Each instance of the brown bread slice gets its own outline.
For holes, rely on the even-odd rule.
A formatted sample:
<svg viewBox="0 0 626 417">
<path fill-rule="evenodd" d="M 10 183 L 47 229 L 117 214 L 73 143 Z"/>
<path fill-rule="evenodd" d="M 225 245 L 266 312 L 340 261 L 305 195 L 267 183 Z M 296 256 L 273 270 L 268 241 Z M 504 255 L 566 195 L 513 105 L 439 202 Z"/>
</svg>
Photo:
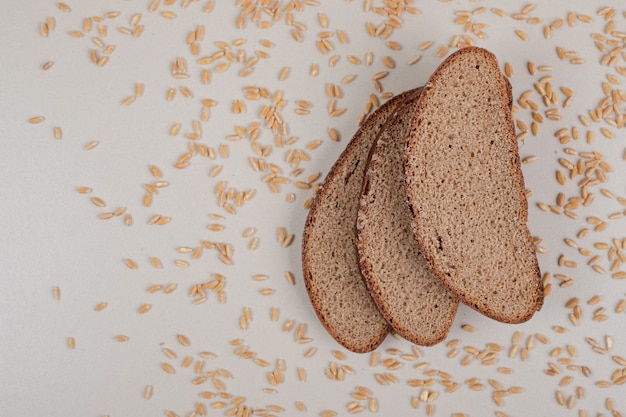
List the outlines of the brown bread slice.
<svg viewBox="0 0 626 417">
<path fill-rule="evenodd" d="M 496 57 L 485 49 L 470 47 L 458 51 L 446 59 L 428 80 L 416 109 L 406 144 L 404 159 L 407 198 L 413 218 L 412 225 L 421 252 L 431 264 L 435 273 L 461 301 L 480 312 L 501 322 L 516 323 L 527 321 L 543 304 L 543 289 L 534 245 L 526 223 L 528 210 L 516 138 L 511 112 L 512 94 L 510 85 L 501 72 Z"/>
<path fill-rule="evenodd" d="M 384 339 L 391 328 L 379 312 L 366 287 L 360 272 L 355 243 L 355 226 L 361 188 L 369 151 L 385 122 L 409 93 L 405 93 L 389 100 L 368 117 L 356 133 L 331 169 L 318 192 L 308 215 L 304 229 L 302 247 L 302 263 L 305 286 L 312 304 L 320 320 L 329 333 L 342 345 L 352 351 L 361 353 L 373 351 Z"/>
<path fill-rule="evenodd" d="M 371 151 L 365 175 L 357 218 L 357 237 L 356 241 L 361 271 L 371 295 L 383 316 L 397 333 L 413 343 L 428 346 L 444 340 L 453 322 L 459 302 L 433 273 L 428 263 L 419 253 L 411 227 L 410 216 L 406 202 L 403 174 L 403 158 L 406 135 L 421 89 L 409 97 L 400 105 L 402 109 L 386 123 Z"/>
</svg>

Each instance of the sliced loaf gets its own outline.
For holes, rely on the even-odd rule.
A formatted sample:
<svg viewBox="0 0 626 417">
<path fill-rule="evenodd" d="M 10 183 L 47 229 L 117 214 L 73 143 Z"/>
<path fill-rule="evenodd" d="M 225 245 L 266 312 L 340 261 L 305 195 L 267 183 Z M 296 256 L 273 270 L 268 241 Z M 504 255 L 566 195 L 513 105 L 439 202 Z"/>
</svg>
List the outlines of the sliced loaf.
<svg viewBox="0 0 626 417">
<path fill-rule="evenodd" d="M 362 353 L 374 350 L 384 339 L 391 328 L 379 312 L 366 287 L 360 272 L 355 243 L 355 226 L 361 188 L 369 151 L 383 125 L 410 92 L 392 98 L 369 116 L 356 133 L 331 169 L 317 193 L 305 224 L 302 246 L 302 261 L 304 281 L 311 302 L 320 320 L 332 337 L 349 350 Z"/>
<path fill-rule="evenodd" d="M 456 297 L 434 275 L 428 263 L 419 252 L 412 232 L 403 179 L 403 155 L 406 135 L 421 89 L 409 97 L 400 105 L 402 109 L 386 123 L 371 151 L 365 175 L 357 218 L 357 237 L 356 241 L 361 270 L 367 286 L 382 315 L 399 335 L 413 343 L 426 346 L 433 345 L 445 339 L 454 319 L 458 304 Z"/>
<path fill-rule="evenodd" d="M 511 111 L 512 97 L 511 86 L 501 72 L 495 56 L 482 48 L 469 47 L 457 51 L 445 60 L 428 80 L 414 114 L 405 147 L 404 164 L 407 198 L 412 217 L 412 226 L 420 251 L 431 264 L 435 273 L 460 300 L 483 314 L 502 322 L 515 323 L 526 321 L 543 305 L 543 290 L 534 244 L 526 223 L 528 211 L 524 185 Z"/>
</svg>

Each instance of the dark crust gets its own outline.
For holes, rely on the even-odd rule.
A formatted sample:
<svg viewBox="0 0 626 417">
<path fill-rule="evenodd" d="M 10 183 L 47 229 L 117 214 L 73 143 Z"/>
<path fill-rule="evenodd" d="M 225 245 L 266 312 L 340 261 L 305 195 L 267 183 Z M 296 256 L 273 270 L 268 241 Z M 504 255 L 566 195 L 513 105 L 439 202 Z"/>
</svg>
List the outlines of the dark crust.
<svg viewBox="0 0 626 417">
<path fill-rule="evenodd" d="M 390 99 L 368 117 L 355 134 L 332 167 L 322 185 L 317 192 L 307 217 L 303 233 L 302 246 L 302 266 L 305 286 L 313 307 L 321 323 L 336 341 L 351 351 L 358 353 L 370 352 L 380 345 L 391 329 L 391 328 L 381 315 L 381 319 L 384 323 L 381 327 L 381 332 L 372 340 L 364 344 L 360 344 L 338 333 L 327 321 L 320 312 L 319 303 L 314 291 L 315 281 L 309 261 L 311 257 L 309 251 L 311 246 L 309 242 L 309 233 L 315 223 L 318 212 L 317 208 L 327 197 L 325 185 L 335 181 L 341 166 L 345 164 L 347 158 L 358 149 L 362 139 L 372 129 L 378 129 L 377 125 L 381 124 L 385 119 L 380 120 L 383 115 L 392 111 L 395 106 L 404 99 L 404 95 L 400 94 Z"/>
<path fill-rule="evenodd" d="M 458 306 L 458 300 L 451 292 L 450 295 L 453 299 L 457 300 L 449 311 L 445 320 L 437 323 L 439 327 L 437 335 L 431 338 L 402 327 L 393 325 L 399 322 L 387 307 L 392 302 L 387 299 L 383 299 L 375 289 L 377 285 L 375 274 L 365 256 L 362 256 L 367 243 L 357 226 L 357 247 L 359 254 L 359 263 L 362 274 L 369 291 L 383 317 L 390 323 L 395 332 L 412 343 L 423 346 L 432 346 L 442 341 L 446 338 L 454 320 Z M 378 168 L 378 164 L 374 158 L 382 145 L 380 139 L 386 130 L 392 127 L 397 121 L 399 117 L 403 116 L 407 106 L 411 106 L 420 98 L 423 87 L 411 91 L 404 101 L 397 106 L 395 112 L 389 117 L 377 136 L 368 156 L 367 165 L 361 192 L 361 201 L 359 209 L 366 217 L 369 210 L 365 202 L 370 190 L 369 186 L 371 177 Z"/>
<path fill-rule="evenodd" d="M 543 286 L 541 280 L 541 273 L 535 256 L 534 260 L 534 274 L 536 278 L 534 305 L 529 305 L 525 314 L 518 317 L 507 317 L 479 309 L 475 301 L 471 298 L 462 296 L 458 289 L 437 266 L 436 260 L 426 251 L 419 223 L 414 214 L 416 209 L 413 205 L 407 192 L 407 200 L 412 218 L 413 231 L 420 251 L 427 259 L 431 265 L 436 276 L 465 304 L 486 316 L 505 323 L 521 323 L 529 320 L 535 312 L 541 309 L 543 302 Z M 425 87 L 415 112 L 413 121 L 419 115 L 428 102 L 428 93 L 432 87 L 432 81 L 442 77 L 448 66 L 457 58 L 465 54 L 481 54 L 485 60 L 493 62 L 498 68 L 497 58 L 490 52 L 484 49 L 476 47 L 466 47 L 449 56 L 430 77 Z M 522 213 L 525 221 L 528 217 L 528 206 L 525 195 L 525 185 L 518 151 L 516 153 L 512 175 L 517 176 L 518 190 L 518 199 L 523 207 Z M 500 100 L 510 108 L 512 104 L 512 90 L 510 82 L 501 74 Z M 510 141 L 517 143 L 512 115 L 509 111 L 507 117 L 502 124 L 508 128 Z M 408 135 L 406 144 L 404 160 L 406 174 L 409 155 L 409 147 L 410 135 Z M 534 248 L 534 244 L 530 232 L 527 227 L 527 244 Z M 405 187 L 410 187 L 409 180 L 405 174 Z"/>
</svg>

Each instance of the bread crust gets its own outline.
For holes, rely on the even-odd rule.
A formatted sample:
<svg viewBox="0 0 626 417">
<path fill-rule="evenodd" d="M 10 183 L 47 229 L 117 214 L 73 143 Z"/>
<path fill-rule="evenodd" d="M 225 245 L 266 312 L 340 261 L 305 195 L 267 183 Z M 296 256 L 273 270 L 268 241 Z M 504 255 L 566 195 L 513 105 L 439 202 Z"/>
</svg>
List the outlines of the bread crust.
<svg viewBox="0 0 626 417">
<path fill-rule="evenodd" d="M 418 139 L 412 138 L 411 129 L 407 135 L 404 159 L 405 171 L 405 184 L 407 191 L 407 203 L 410 209 L 414 234 L 421 253 L 428 259 L 437 277 L 464 303 L 483 314 L 496 320 L 507 323 L 519 323 L 527 321 L 543 306 L 543 287 L 541 283 L 541 275 L 534 250 L 534 244 L 527 226 L 524 230 L 524 244 L 533 248 L 532 270 L 533 281 L 529 290 L 533 293 L 527 297 L 533 301 L 525 306 L 524 313 L 514 316 L 509 316 L 488 307 L 481 307 L 476 295 L 471 296 L 462 292 L 457 284 L 445 273 L 435 257 L 427 248 L 423 229 L 419 219 L 416 215 L 418 208 L 416 202 L 412 200 L 411 195 L 412 179 L 410 175 L 412 154 L 411 143 Z M 484 49 L 476 47 L 468 47 L 459 50 L 447 58 L 430 77 L 425 87 L 413 117 L 412 125 L 415 125 L 428 102 L 433 85 L 445 77 L 449 67 L 457 60 L 469 54 L 475 54 L 499 69 L 496 57 Z M 528 218 L 528 205 L 525 195 L 525 188 L 512 116 L 509 110 L 501 124 L 506 130 L 506 135 L 515 147 L 515 152 L 508 156 L 513 157 L 510 172 L 516 185 L 513 198 L 518 202 L 518 214 L 521 222 L 526 223 Z M 511 85 L 501 72 L 499 79 L 492 82 L 498 83 L 499 101 L 510 110 L 512 103 L 512 92 Z M 485 287 L 484 291 L 491 290 Z"/>
<path fill-rule="evenodd" d="M 333 238 L 333 233 L 351 233 L 351 243 L 342 248 L 339 239 L 333 239 L 337 245 L 331 252 L 321 256 L 319 239 L 313 237 L 323 218 L 343 215 L 343 209 L 325 210 L 329 203 L 337 204 L 336 186 L 349 180 L 358 182 L 360 190 L 363 175 L 358 172 L 364 172 L 366 158 L 377 133 L 393 110 L 406 96 L 401 94 L 389 100 L 367 118 L 358 130 L 332 167 L 322 185 L 316 194 L 305 223 L 302 242 L 302 265 L 305 286 L 313 307 L 320 321 L 332 337 L 339 343 L 353 352 L 362 353 L 372 351 L 382 343 L 391 328 L 381 315 L 366 289 L 359 268 L 354 241 L 355 235 L 356 210 L 358 206 L 358 192 L 348 197 L 354 200 L 354 217 L 351 221 L 349 230 L 328 230 L 329 238 Z M 337 277 L 337 286 L 347 285 L 365 299 L 360 300 L 368 311 L 373 322 L 368 324 L 357 322 L 360 312 L 356 311 L 348 312 L 338 311 L 339 305 L 332 311 L 325 307 L 331 302 L 330 297 L 341 297 L 341 290 L 353 295 L 348 289 L 340 288 L 332 295 L 320 286 L 322 281 L 328 279 L 315 260 L 317 256 L 335 257 L 331 259 L 324 259 L 323 262 L 353 262 L 355 265 L 347 265 L 353 272 L 353 276 Z M 350 326 L 356 328 L 367 325 L 373 333 L 372 337 L 361 340 L 340 330 L 333 322 L 332 314 L 343 314 L 344 320 L 351 320 Z M 356 165 L 346 174 L 345 169 L 353 157 L 357 157 Z M 361 159 L 358 155 L 365 146 L 366 150 Z M 339 304 L 349 301 L 338 299 Z M 352 176 L 361 175 L 360 179 Z"/>
<path fill-rule="evenodd" d="M 360 267 L 366 285 L 380 312 L 398 334 L 414 344 L 429 346 L 436 344 L 445 339 L 454 320 L 458 305 L 458 299 L 444 287 L 434 275 L 427 262 L 417 251 L 414 240 L 407 209 L 404 205 L 406 197 L 398 194 L 395 176 L 403 171 L 401 164 L 396 169 L 385 165 L 394 162 L 389 153 L 400 146 L 400 153 L 404 147 L 404 137 L 393 137 L 394 133 L 402 135 L 403 131 L 393 132 L 402 123 L 406 123 L 408 128 L 410 120 L 400 122 L 401 118 L 410 117 L 423 89 L 419 87 L 403 101 L 381 129 L 369 154 L 361 195 L 357 224 L 356 241 Z M 402 256 L 402 265 L 395 265 L 393 272 L 384 262 L 376 261 L 379 257 L 390 258 Z M 379 224 L 392 230 L 374 230 Z M 377 177 L 384 174 L 392 175 L 391 179 Z M 379 251 L 390 249 L 395 253 L 386 254 Z M 399 225 L 399 229 L 394 229 L 391 224 Z M 396 210 L 399 202 L 402 211 Z"/>
</svg>

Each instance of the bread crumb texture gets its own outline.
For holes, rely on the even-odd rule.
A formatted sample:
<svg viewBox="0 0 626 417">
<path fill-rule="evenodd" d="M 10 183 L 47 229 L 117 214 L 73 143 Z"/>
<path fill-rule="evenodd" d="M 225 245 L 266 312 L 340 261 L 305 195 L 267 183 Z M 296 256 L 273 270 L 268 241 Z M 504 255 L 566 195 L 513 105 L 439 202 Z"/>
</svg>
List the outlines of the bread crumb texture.
<svg viewBox="0 0 626 417">
<path fill-rule="evenodd" d="M 403 178 L 403 158 L 406 136 L 422 90 L 418 89 L 412 93 L 388 120 L 371 149 L 362 189 L 356 222 L 357 238 L 356 242 L 361 270 L 366 284 L 377 306 L 384 317 L 398 334 L 419 345 L 432 345 L 444 339 L 452 325 L 458 304 L 457 300 L 433 273 L 428 263 L 418 250 L 411 227 Z"/>
<path fill-rule="evenodd" d="M 389 325 L 380 313 L 368 290 L 361 274 L 356 246 L 356 226 L 361 190 L 369 153 L 381 130 L 403 102 L 408 92 L 392 99 L 372 114 L 357 132 L 332 168 L 317 195 L 306 222 L 303 241 L 303 265 L 305 284 L 311 300 L 321 321 L 333 336 L 348 349 L 359 352 L 371 351 L 381 343 L 389 329 Z"/>
<path fill-rule="evenodd" d="M 537 260 L 533 243 L 527 227 L 527 204 L 510 106 L 512 101 L 510 84 L 501 72 L 496 57 L 484 49 L 468 47 L 450 56 L 430 77 L 417 107 L 405 150 L 405 176 L 407 195 L 413 218 L 413 229 L 423 253 L 432 264 L 435 272 L 463 302 L 491 317 L 506 322 L 519 322 L 527 320 L 541 307 L 543 297 Z"/>
</svg>

